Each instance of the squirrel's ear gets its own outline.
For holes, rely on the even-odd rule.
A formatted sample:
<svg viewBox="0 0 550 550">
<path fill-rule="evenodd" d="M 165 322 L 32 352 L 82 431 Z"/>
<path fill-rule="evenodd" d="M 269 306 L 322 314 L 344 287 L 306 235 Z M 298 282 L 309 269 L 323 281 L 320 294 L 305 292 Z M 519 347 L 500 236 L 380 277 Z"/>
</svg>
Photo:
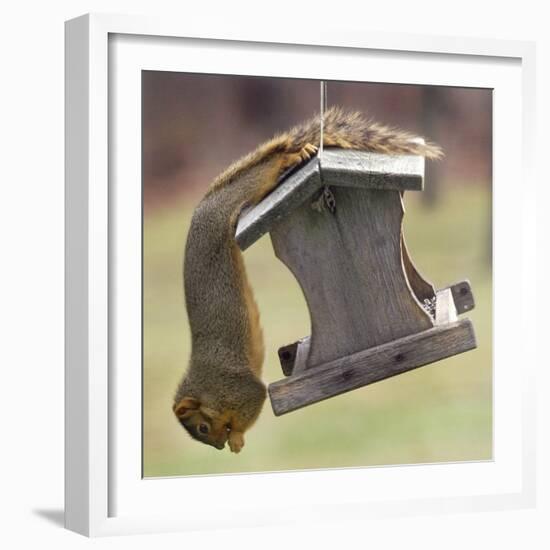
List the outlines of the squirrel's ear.
<svg viewBox="0 0 550 550">
<path fill-rule="evenodd" d="M 177 403 L 173 404 L 173 411 L 178 418 L 182 418 L 186 413 L 190 411 L 199 409 L 200 405 L 200 401 L 192 397 L 184 397 Z"/>
</svg>

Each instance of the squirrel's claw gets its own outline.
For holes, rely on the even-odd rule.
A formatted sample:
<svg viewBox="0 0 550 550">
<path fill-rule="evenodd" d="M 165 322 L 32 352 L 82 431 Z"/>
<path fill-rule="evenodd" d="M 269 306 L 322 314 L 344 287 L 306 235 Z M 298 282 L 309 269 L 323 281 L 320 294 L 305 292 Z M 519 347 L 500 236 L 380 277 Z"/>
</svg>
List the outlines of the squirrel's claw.
<svg viewBox="0 0 550 550">
<path fill-rule="evenodd" d="M 310 143 L 306 143 L 299 151 L 292 153 L 286 155 L 281 166 L 281 170 L 283 171 L 287 169 L 293 168 L 311 159 L 313 155 L 317 154 L 318 147 Z"/>
<path fill-rule="evenodd" d="M 299 154 L 303 161 L 309 160 L 312 156 L 316 154 L 318 150 L 318 147 L 310 143 L 306 143 L 299 153 Z"/>
</svg>

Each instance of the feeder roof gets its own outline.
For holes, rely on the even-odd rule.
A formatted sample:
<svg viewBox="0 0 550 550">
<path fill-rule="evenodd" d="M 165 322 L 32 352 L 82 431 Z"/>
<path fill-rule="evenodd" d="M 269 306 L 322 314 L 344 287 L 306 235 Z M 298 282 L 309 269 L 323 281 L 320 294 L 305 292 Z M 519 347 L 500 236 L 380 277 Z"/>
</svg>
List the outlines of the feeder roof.
<svg viewBox="0 0 550 550">
<path fill-rule="evenodd" d="M 424 157 L 416 155 L 392 155 L 336 148 L 325 149 L 321 157 L 317 156 L 291 173 L 283 175 L 281 183 L 258 204 L 243 211 L 240 216 L 236 232 L 236 242 L 242 250 L 246 249 L 267 232 L 278 222 L 297 208 L 323 186 L 340 186 L 370 189 L 403 191 L 408 190 L 420 191 L 423 187 Z"/>
</svg>

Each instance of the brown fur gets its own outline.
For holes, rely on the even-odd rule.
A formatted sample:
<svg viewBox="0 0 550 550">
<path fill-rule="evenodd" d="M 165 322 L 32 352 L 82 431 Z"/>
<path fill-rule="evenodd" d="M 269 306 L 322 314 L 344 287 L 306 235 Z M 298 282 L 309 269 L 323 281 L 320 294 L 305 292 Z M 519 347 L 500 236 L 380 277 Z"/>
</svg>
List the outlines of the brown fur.
<svg viewBox="0 0 550 550">
<path fill-rule="evenodd" d="M 285 171 L 309 159 L 317 150 L 320 138 L 320 124 L 317 116 L 275 137 L 232 165 L 217 178 L 195 210 L 186 244 L 184 274 L 186 303 L 192 338 L 192 350 L 189 367 L 178 388 L 172 409 L 182 425 L 193 438 L 220 449 L 228 442 L 232 452 L 239 452 L 244 444 L 243 433 L 252 426 L 258 417 L 266 397 L 265 387 L 260 378 L 264 354 L 264 347 L 258 309 L 247 278 L 241 253 L 234 238 L 237 219 L 244 206 L 258 203 L 273 189 Z M 417 136 L 364 119 L 360 113 L 344 111 L 336 106 L 325 113 L 324 146 L 363 150 L 392 154 L 418 154 L 438 159 L 442 154 L 437 146 L 419 141 Z"/>
<path fill-rule="evenodd" d="M 336 106 L 326 110 L 324 117 L 324 146 L 371 151 L 388 154 L 418 154 L 434 160 L 442 156 L 442 150 L 436 145 L 428 142 L 422 143 L 418 141 L 418 136 L 402 130 L 383 125 L 368 119 L 360 112 L 348 112 Z M 317 146 L 320 142 L 320 127 L 319 114 L 309 120 L 275 136 L 270 140 L 262 144 L 255 150 L 234 163 L 215 179 L 208 194 L 218 188 L 229 184 L 250 168 L 264 162 L 268 159 L 278 155 L 298 154 L 310 144 Z"/>
<path fill-rule="evenodd" d="M 261 373 L 265 350 L 264 351 L 263 335 L 260 323 L 260 317 L 258 308 L 249 282 L 247 277 L 241 252 L 234 241 L 231 245 L 234 263 L 238 277 L 242 282 L 242 287 L 241 292 L 246 305 L 247 315 L 250 321 L 249 323 L 250 337 L 246 343 L 246 352 L 249 368 L 259 377 Z"/>
</svg>

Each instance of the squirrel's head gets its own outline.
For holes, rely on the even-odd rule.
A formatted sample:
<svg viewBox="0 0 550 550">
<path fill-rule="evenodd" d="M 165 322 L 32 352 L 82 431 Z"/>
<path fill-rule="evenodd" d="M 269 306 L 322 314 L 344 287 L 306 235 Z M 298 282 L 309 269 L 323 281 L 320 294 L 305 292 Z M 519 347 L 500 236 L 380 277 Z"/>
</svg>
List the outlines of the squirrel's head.
<svg viewBox="0 0 550 550">
<path fill-rule="evenodd" d="M 221 414 L 201 404 L 198 399 L 191 397 L 184 397 L 173 405 L 173 411 L 180 423 L 186 430 L 192 438 L 221 450 L 223 449 L 228 438 L 231 427 Z"/>
</svg>

